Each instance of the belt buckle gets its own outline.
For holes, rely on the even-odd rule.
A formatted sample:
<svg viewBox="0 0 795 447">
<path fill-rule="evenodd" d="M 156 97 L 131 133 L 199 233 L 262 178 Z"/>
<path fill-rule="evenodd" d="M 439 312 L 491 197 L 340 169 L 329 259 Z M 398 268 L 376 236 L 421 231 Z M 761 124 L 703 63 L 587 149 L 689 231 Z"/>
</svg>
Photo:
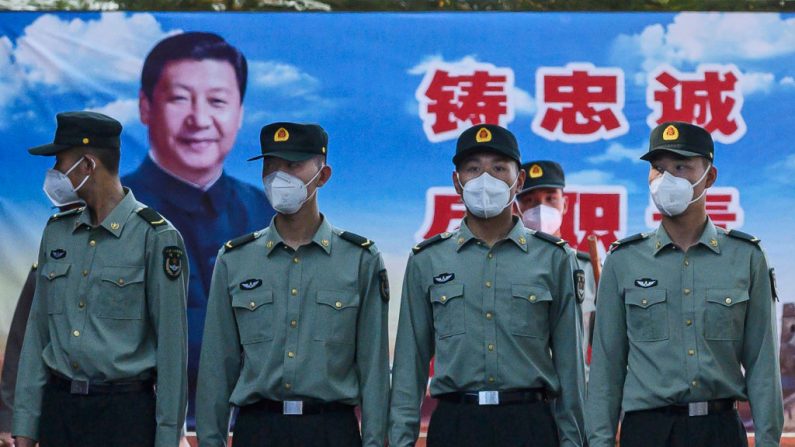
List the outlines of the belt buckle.
<svg viewBox="0 0 795 447">
<path fill-rule="evenodd" d="M 478 394 L 478 404 L 482 406 L 485 405 L 499 405 L 499 391 L 479 391 Z"/>
<path fill-rule="evenodd" d="M 303 401 L 283 401 L 283 415 L 303 415 Z"/>
<path fill-rule="evenodd" d="M 705 401 L 701 402 L 694 402 L 688 403 L 688 416 L 705 416 L 709 414 L 709 403 Z"/>
<path fill-rule="evenodd" d="M 72 380 L 70 384 L 70 394 L 85 395 L 89 395 L 89 381 L 85 380 Z"/>
</svg>

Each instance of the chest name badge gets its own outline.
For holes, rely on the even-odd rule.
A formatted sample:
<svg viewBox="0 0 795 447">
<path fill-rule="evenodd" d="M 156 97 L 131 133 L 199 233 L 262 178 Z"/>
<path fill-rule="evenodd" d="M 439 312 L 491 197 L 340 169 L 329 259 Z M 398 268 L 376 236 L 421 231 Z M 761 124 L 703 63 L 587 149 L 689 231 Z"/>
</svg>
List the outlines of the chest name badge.
<svg viewBox="0 0 795 447">
<path fill-rule="evenodd" d="M 261 279 L 249 279 L 240 283 L 239 286 L 241 290 L 252 290 L 257 288 L 261 286 L 263 282 L 262 281 Z"/>
<path fill-rule="evenodd" d="M 650 288 L 655 286 L 659 283 L 656 279 L 646 278 L 643 278 L 635 280 L 635 284 L 637 287 L 644 288 Z"/>
<path fill-rule="evenodd" d="M 58 260 L 64 258 L 67 254 L 66 250 L 62 249 L 58 248 L 60 249 L 55 249 L 50 252 L 51 259 L 52 258 Z"/>
<path fill-rule="evenodd" d="M 433 280 L 434 284 L 443 284 L 451 281 L 455 278 L 455 274 L 453 273 L 443 273 L 433 277 Z"/>
</svg>

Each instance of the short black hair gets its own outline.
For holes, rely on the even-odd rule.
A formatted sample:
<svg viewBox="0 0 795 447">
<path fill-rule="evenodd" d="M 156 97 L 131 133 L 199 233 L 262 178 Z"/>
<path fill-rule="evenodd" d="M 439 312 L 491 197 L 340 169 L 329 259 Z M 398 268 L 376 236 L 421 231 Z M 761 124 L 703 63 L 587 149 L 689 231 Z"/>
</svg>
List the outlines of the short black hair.
<svg viewBox="0 0 795 447">
<path fill-rule="evenodd" d="M 166 64 L 173 61 L 186 60 L 194 60 L 198 61 L 209 59 L 225 61 L 231 64 L 235 71 L 242 104 L 246 88 L 248 70 L 246 58 L 239 50 L 227 42 L 217 34 L 205 32 L 187 32 L 165 38 L 156 44 L 147 56 L 144 62 L 141 75 L 141 89 L 149 100 L 151 100 L 154 89 Z"/>
<path fill-rule="evenodd" d="M 100 162 L 109 173 L 113 175 L 118 175 L 120 162 L 120 150 L 111 150 L 104 148 L 95 148 L 88 146 L 84 147 L 75 147 L 80 155 L 89 155 L 99 160 Z"/>
</svg>

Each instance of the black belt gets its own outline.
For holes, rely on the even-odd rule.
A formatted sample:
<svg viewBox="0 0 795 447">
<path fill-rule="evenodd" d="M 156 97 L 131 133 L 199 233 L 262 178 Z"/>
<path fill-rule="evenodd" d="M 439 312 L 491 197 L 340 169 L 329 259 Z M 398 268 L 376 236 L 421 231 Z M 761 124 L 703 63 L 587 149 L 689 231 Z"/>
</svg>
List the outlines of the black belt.
<svg viewBox="0 0 795 447">
<path fill-rule="evenodd" d="M 72 394 L 85 395 L 128 393 L 143 391 L 152 391 L 154 386 L 154 379 L 127 381 L 101 382 L 90 382 L 87 380 L 75 380 L 71 379 L 51 370 L 50 372 L 49 383 L 58 388 L 69 392 Z"/>
<path fill-rule="evenodd" d="M 705 416 L 710 414 L 726 412 L 736 410 L 737 407 L 735 399 L 719 399 L 707 401 L 684 403 L 671 405 L 647 410 L 642 410 L 637 412 L 653 412 L 694 416 Z"/>
<path fill-rule="evenodd" d="M 248 409 L 270 413 L 279 413 L 285 415 L 297 415 L 316 414 L 353 411 L 355 407 L 351 405 L 335 402 L 302 401 L 298 400 L 294 401 L 276 401 L 264 399 L 251 404 L 244 406 L 240 409 Z"/>
<path fill-rule="evenodd" d="M 516 390 L 508 391 L 494 391 L 472 392 L 457 392 L 441 394 L 435 397 L 440 400 L 448 402 L 459 403 L 485 405 L 502 405 L 524 403 L 546 402 L 550 399 L 547 393 L 544 389 L 537 389 Z"/>
</svg>

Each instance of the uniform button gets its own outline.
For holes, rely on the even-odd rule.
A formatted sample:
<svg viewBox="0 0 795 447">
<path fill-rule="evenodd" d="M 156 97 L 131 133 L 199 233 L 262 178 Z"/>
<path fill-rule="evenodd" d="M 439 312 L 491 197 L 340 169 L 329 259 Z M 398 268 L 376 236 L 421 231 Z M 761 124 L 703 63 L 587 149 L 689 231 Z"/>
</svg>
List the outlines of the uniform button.
<svg viewBox="0 0 795 447">
<path fill-rule="evenodd" d="M 487 347 L 489 351 L 493 351 L 494 349 L 494 345 L 489 343 Z"/>
<path fill-rule="evenodd" d="M 489 383 L 494 383 L 495 381 L 494 377 L 489 377 L 488 380 Z"/>
<path fill-rule="evenodd" d="M 339 309 L 340 308 L 342 307 L 342 303 L 340 301 L 336 301 L 335 303 L 335 307 Z"/>
<path fill-rule="evenodd" d="M 80 334 L 79 330 L 74 330 L 72 334 L 74 335 L 72 336 L 79 337 L 80 335 Z"/>
<path fill-rule="evenodd" d="M 488 259 L 492 259 L 493 258 L 493 254 L 491 253 L 490 253 L 487 255 Z"/>
<path fill-rule="evenodd" d="M 297 327 L 297 321 L 295 320 L 291 320 L 290 325 L 293 328 Z"/>
<path fill-rule="evenodd" d="M 689 349 L 688 351 L 688 355 L 690 356 L 694 356 L 695 354 L 695 350 L 693 349 Z"/>
<path fill-rule="evenodd" d="M 730 297 L 726 297 L 728 298 L 725 298 L 725 302 L 726 304 L 730 304 L 732 303 L 732 299 Z"/>
<path fill-rule="evenodd" d="M 528 298 L 529 301 L 531 302 L 535 302 L 537 298 L 536 297 L 535 295 L 530 295 Z"/>
<path fill-rule="evenodd" d="M 290 358 L 294 358 L 295 356 L 295 354 L 291 351 L 290 350 L 287 354 L 288 357 Z"/>
<path fill-rule="evenodd" d="M 284 386 L 285 389 L 291 389 L 292 385 L 289 383 L 285 383 Z"/>
<path fill-rule="evenodd" d="M 298 264 L 300 261 L 298 257 L 294 257 L 296 258 L 293 258 L 293 263 Z"/>
<path fill-rule="evenodd" d="M 440 297 L 440 301 L 444 303 L 445 301 L 446 303 L 447 297 L 443 295 Z"/>
<path fill-rule="evenodd" d="M 691 293 L 691 289 L 687 288 L 686 289 L 685 287 L 684 292 L 685 295 L 689 295 Z"/>
<path fill-rule="evenodd" d="M 485 286 L 488 288 L 490 288 L 492 285 L 493 284 L 489 281 L 486 281 Z"/>
<path fill-rule="evenodd" d="M 125 282 L 126 281 L 122 278 L 121 278 L 116 282 L 120 285 L 123 285 Z"/>
<path fill-rule="evenodd" d="M 89 272 L 88 270 L 83 270 L 82 274 L 84 277 L 88 276 Z"/>
<path fill-rule="evenodd" d="M 689 326 L 693 325 L 692 324 L 692 320 L 691 319 L 687 319 L 686 321 L 686 325 Z"/>
<path fill-rule="evenodd" d="M 485 315 L 486 319 L 491 320 L 493 317 L 493 313 L 491 312 L 487 312 Z"/>
<path fill-rule="evenodd" d="M 53 278 L 55 275 L 55 273 L 54 272 L 50 272 L 48 275 L 49 278 Z"/>
<path fill-rule="evenodd" d="M 698 382 L 694 380 L 694 381 L 691 382 L 691 386 L 693 387 L 697 387 L 698 386 Z"/>
<path fill-rule="evenodd" d="M 94 240 L 90 240 L 89 245 L 93 247 L 96 245 L 96 241 Z"/>
<path fill-rule="evenodd" d="M 298 290 L 294 288 L 292 289 L 291 290 L 291 295 L 296 296 L 298 294 Z"/>
<path fill-rule="evenodd" d="M 689 266 L 689 260 L 685 259 L 684 264 L 685 266 Z"/>
<path fill-rule="evenodd" d="M 79 308 L 82 309 L 85 307 L 85 303 L 84 301 L 80 301 L 78 305 Z"/>
<path fill-rule="evenodd" d="M 255 309 L 256 305 L 256 303 L 252 301 L 252 302 L 249 303 L 249 306 L 251 310 Z"/>
<path fill-rule="evenodd" d="M 79 369 L 79 365 L 76 361 L 72 361 L 74 362 L 71 362 L 71 367 L 76 370 Z"/>
<path fill-rule="evenodd" d="M 646 305 L 648 304 L 648 300 L 646 299 L 642 299 L 641 302 L 641 304 L 645 306 Z"/>
</svg>

